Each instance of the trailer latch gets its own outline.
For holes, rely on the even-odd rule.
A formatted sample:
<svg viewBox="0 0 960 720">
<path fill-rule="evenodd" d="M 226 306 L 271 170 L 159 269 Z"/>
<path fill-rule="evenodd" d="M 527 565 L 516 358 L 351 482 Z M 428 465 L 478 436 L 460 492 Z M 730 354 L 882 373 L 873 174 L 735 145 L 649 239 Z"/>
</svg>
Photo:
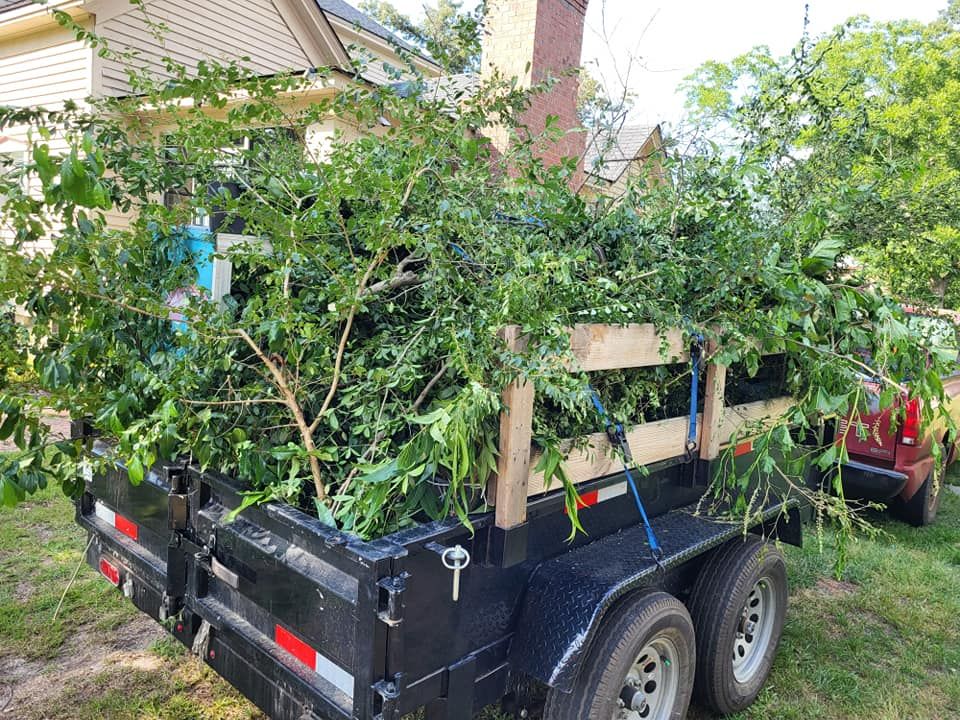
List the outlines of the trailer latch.
<svg viewBox="0 0 960 720">
<path fill-rule="evenodd" d="M 175 531 L 187 529 L 189 510 L 185 467 L 167 465 L 163 468 L 164 476 L 170 488 L 168 496 L 168 528 Z"/>
<path fill-rule="evenodd" d="M 198 552 L 194 554 L 194 558 L 198 567 L 204 570 L 211 575 L 217 578 L 235 590 L 239 588 L 239 574 L 231 570 L 218 560 L 215 555 L 216 543 L 216 534 L 211 534 L 207 544 Z"/>
<path fill-rule="evenodd" d="M 385 679 L 379 681 L 373 685 L 373 690 L 379 695 L 382 700 L 381 712 L 374 716 L 374 720 L 399 720 L 400 715 L 399 700 L 403 678 L 402 674 L 399 673 L 391 679 Z"/>
<path fill-rule="evenodd" d="M 405 572 L 398 575 L 381 578 L 378 582 L 378 586 L 381 590 L 380 607 L 378 611 L 378 618 L 390 627 L 395 627 L 401 624 L 403 619 L 403 598 L 406 588 L 406 581 L 409 575 Z"/>
</svg>

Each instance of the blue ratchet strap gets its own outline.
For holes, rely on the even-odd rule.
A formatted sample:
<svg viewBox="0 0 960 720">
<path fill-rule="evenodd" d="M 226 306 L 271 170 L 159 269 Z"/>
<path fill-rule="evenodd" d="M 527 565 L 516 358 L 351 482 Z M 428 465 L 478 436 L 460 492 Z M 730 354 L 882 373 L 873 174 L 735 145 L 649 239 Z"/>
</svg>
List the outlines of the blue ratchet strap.
<svg viewBox="0 0 960 720">
<path fill-rule="evenodd" d="M 685 462 L 689 463 L 693 460 L 698 446 L 697 437 L 697 421 L 700 365 L 702 360 L 703 344 L 703 336 L 698 334 L 694 338 L 690 348 L 691 364 L 691 385 L 688 434 L 685 449 Z"/>
<path fill-rule="evenodd" d="M 589 385 L 593 404 L 604 423 L 606 432 L 610 442 L 619 448 L 622 457 L 624 472 L 638 509 L 643 523 L 652 557 L 659 568 L 663 569 L 662 559 L 663 552 L 652 527 L 629 466 L 634 463 L 631 451 L 622 424 L 611 419 L 604 407 L 597 392 L 593 387 Z"/>
</svg>

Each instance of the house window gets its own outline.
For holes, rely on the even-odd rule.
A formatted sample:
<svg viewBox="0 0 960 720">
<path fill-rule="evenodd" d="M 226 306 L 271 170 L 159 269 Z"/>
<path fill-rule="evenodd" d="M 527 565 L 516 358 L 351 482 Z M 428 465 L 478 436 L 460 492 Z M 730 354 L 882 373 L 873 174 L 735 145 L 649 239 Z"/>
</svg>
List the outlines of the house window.
<svg viewBox="0 0 960 720">
<path fill-rule="evenodd" d="M 229 216 L 216 207 L 216 198 L 225 191 L 234 197 L 238 197 L 248 186 L 251 166 L 255 165 L 259 171 L 269 166 L 270 157 L 282 146 L 289 143 L 301 145 L 297 133 L 290 128 L 261 128 L 248 133 L 220 149 L 214 165 L 217 180 L 201 186 L 196 179 L 189 179 L 184 187 L 168 189 L 164 194 L 164 205 L 171 210 L 193 205 L 189 224 L 205 228 L 215 233 L 220 232 L 239 234 L 243 232 L 243 221 Z M 178 146 L 170 144 L 166 149 L 171 162 L 184 162 L 184 154 Z M 209 203 L 198 203 L 194 200 L 201 194 L 209 199 Z"/>
</svg>

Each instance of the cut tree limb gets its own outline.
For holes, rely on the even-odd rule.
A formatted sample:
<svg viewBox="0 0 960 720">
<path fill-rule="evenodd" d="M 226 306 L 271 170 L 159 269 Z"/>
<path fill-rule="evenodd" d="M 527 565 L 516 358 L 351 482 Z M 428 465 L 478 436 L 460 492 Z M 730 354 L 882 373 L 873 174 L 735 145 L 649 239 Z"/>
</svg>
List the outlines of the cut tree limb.
<svg viewBox="0 0 960 720">
<path fill-rule="evenodd" d="M 317 498 L 320 502 L 325 501 L 326 495 L 319 463 L 313 438 L 313 431 L 306 421 L 302 408 L 293 391 L 290 387 L 284 372 L 259 346 L 244 329 L 237 328 L 233 330 L 233 334 L 243 340 L 257 356 L 270 374 L 286 405 L 292 414 L 308 455 L 308 461 L 315 487 Z"/>
</svg>

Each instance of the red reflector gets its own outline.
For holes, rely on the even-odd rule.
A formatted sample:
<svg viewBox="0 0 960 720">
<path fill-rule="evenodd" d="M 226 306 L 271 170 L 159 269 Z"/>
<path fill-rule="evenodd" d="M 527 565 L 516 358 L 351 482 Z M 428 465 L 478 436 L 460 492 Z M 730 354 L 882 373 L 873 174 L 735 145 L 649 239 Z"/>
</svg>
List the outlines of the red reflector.
<svg viewBox="0 0 960 720">
<path fill-rule="evenodd" d="M 116 529 L 134 540 L 138 540 L 138 526 L 133 522 L 118 514 L 115 515 L 115 525 Z"/>
<path fill-rule="evenodd" d="M 104 558 L 101 558 L 99 562 L 99 569 L 102 575 L 108 579 L 114 586 L 119 586 L 120 582 L 120 573 L 119 569 Z"/>
<path fill-rule="evenodd" d="M 738 444 L 734 450 L 734 456 L 737 457 L 741 456 L 750 452 L 753 451 L 752 440 Z"/>
<path fill-rule="evenodd" d="M 316 662 L 317 654 L 311 647 L 294 635 L 279 625 L 275 625 L 275 640 L 277 644 L 304 664 L 314 670 L 316 669 Z"/>
<path fill-rule="evenodd" d="M 594 490 L 589 492 L 579 495 L 577 505 L 578 510 L 596 505 L 599 503 L 599 490 Z M 565 506 L 564 513 L 569 514 Z"/>
<path fill-rule="evenodd" d="M 908 445 L 915 445 L 920 435 L 921 413 L 920 398 L 913 398 L 906 403 L 903 425 L 901 432 L 901 443 Z"/>
</svg>

